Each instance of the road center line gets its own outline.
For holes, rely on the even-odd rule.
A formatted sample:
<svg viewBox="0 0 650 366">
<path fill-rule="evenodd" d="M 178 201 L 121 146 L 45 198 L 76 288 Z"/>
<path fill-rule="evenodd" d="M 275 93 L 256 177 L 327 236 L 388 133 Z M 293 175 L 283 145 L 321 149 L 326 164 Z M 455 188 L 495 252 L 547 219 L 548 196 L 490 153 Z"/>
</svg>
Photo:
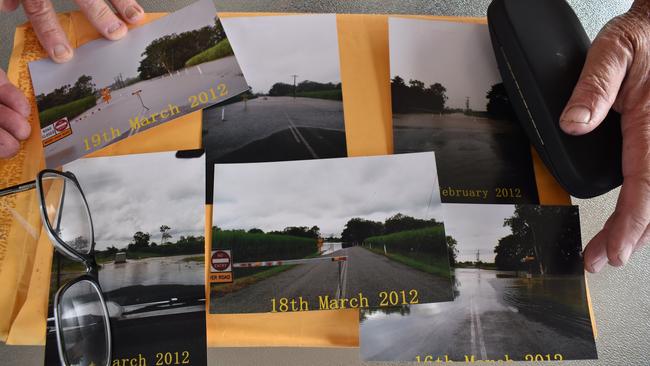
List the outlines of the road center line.
<svg viewBox="0 0 650 366">
<path fill-rule="evenodd" d="M 471 304 L 475 307 L 474 312 L 476 319 L 477 336 L 479 343 L 482 360 L 487 360 L 487 354 L 486 347 L 483 335 L 479 312 L 476 308 L 475 302 Z"/>
<path fill-rule="evenodd" d="M 308 150 L 314 159 L 318 159 L 319 157 L 318 156 L 298 129 L 293 122 L 286 111 L 284 111 L 284 113 L 288 121 L 288 122 L 295 130 L 302 142 Z"/>
</svg>

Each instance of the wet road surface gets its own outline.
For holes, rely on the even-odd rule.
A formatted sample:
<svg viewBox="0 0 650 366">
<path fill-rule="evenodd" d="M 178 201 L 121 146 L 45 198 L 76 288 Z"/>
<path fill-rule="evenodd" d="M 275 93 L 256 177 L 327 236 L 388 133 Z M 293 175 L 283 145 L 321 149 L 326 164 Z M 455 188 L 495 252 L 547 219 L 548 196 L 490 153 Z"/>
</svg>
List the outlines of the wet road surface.
<svg viewBox="0 0 650 366">
<path fill-rule="evenodd" d="M 435 151 L 441 191 L 446 188 L 461 189 L 489 189 L 488 200 L 480 200 L 476 198 L 441 196 L 442 203 L 537 203 L 538 199 L 528 139 L 521 129 L 511 121 L 495 120 L 456 113 L 443 115 L 431 114 L 397 114 L 393 116 L 395 153 L 406 153 L 428 151 Z M 518 188 L 522 191 L 515 197 L 498 198 L 494 188 Z"/>
<path fill-rule="evenodd" d="M 171 76 L 167 75 L 135 84 L 112 92 L 112 101 L 106 105 L 100 98 L 96 106 L 85 112 L 71 121 L 73 134 L 44 148 L 47 167 L 57 167 L 117 141 L 132 135 L 130 119 L 149 117 L 153 113 L 158 113 L 168 108 L 169 104 L 176 104 L 182 114 L 202 108 L 207 105 L 191 107 L 190 96 L 214 88 L 219 99 L 209 102 L 213 104 L 225 100 L 218 89 L 218 84 L 225 83 L 228 87 L 228 96 L 234 96 L 248 89 L 234 56 L 205 63 L 176 72 Z M 157 126 L 164 122 L 179 117 L 180 113 L 164 119 L 157 117 L 156 122 L 140 128 L 138 132 Z M 97 133 L 102 134 L 107 133 L 108 139 L 103 137 L 97 146 L 93 145 L 92 135 Z M 132 93 L 141 89 L 141 101 Z M 119 134 L 115 135 L 111 130 L 119 130 Z M 84 138 L 88 139 L 88 146 L 85 145 Z"/>
<path fill-rule="evenodd" d="M 343 110 L 343 103 L 338 101 L 308 98 L 276 97 L 259 97 L 248 101 L 208 109 L 204 111 L 204 145 L 209 151 L 210 160 L 215 163 L 256 162 L 278 160 L 288 160 L 341 157 L 347 156 Z"/>
<path fill-rule="evenodd" d="M 414 289 L 418 291 L 420 303 L 439 301 L 447 301 L 452 298 L 451 283 L 448 278 L 433 275 L 417 270 L 360 247 L 352 247 L 333 252 L 333 256 L 348 256 L 347 262 L 343 262 L 341 279 L 342 287 L 341 298 L 358 298 L 360 293 L 368 299 L 369 306 L 379 306 L 379 291 L 407 291 Z M 309 303 L 309 310 L 319 310 L 318 296 L 328 296 L 335 298 L 339 288 L 339 271 L 337 262 L 321 261 L 312 264 L 302 264 L 244 288 L 235 292 L 216 297 L 213 292 L 210 308 L 212 313 L 237 313 L 268 312 L 272 310 L 272 299 L 289 298 L 289 299 L 302 297 Z"/>
<path fill-rule="evenodd" d="M 587 359 L 596 357 L 596 350 L 586 304 L 579 301 L 572 307 L 562 303 L 550 301 L 548 296 L 536 297 L 546 290 L 564 296 L 585 300 L 583 276 L 550 278 L 542 285 L 535 278 L 529 284 L 525 278 L 498 278 L 499 271 L 468 269 L 455 269 L 458 297 L 452 302 L 435 304 L 413 305 L 401 312 L 363 311 L 360 331 L 362 359 L 376 361 L 415 361 L 417 356 L 444 359 L 446 355 L 453 361 L 461 361 L 473 356 L 477 360 L 493 360 L 504 359 L 505 355 L 514 360 L 524 360 L 527 354 L 560 355 L 565 359 Z"/>
</svg>

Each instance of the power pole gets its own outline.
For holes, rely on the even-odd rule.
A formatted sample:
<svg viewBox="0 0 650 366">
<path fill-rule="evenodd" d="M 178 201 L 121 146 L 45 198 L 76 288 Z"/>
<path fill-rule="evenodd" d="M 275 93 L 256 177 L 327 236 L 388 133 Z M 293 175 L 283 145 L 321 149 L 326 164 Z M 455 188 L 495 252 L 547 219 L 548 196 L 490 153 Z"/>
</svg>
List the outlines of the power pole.
<svg viewBox="0 0 650 366">
<path fill-rule="evenodd" d="M 470 98 L 468 97 L 466 97 L 466 111 L 468 114 L 470 110 L 469 103 Z"/>
<path fill-rule="evenodd" d="M 476 262 L 478 263 L 480 260 L 480 249 L 477 249 L 476 256 Z"/>
<path fill-rule="evenodd" d="M 293 96 L 294 100 L 296 98 L 296 94 L 297 84 L 296 85 L 298 75 L 294 75 L 296 74 L 290 76 L 293 78 Z"/>
</svg>

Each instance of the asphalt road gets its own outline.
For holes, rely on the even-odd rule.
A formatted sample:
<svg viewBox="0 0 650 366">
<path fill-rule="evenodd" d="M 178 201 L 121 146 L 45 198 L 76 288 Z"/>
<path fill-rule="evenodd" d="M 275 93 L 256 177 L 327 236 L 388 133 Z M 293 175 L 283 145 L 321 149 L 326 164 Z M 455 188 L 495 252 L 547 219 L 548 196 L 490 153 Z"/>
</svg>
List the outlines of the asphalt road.
<svg viewBox="0 0 650 366">
<path fill-rule="evenodd" d="M 452 302 L 436 304 L 416 305 L 402 311 L 388 314 L 377 312 L 363 312 L 360 330 L 362 359 L 376 361 L 415 361 L 417 357 L 433 356 L 433 361 L 446 356 L 455 361 L 465 360 L 465 356 L 474 356 L 476 360 L 503 360 L 506 354 L 512 360 L 524 360 L 526 354 L 561 355 L 564 360 L 596 358 L 596 349 L 586 307 L 582 312 L 568 311 L 562 304 L 531 300 L 538 289 L 525 286 L 525 279 L 497 278 L 498 271 L 471 269 L 456 269 L 456 288 L 459 296 Z M 578 276 L 558 279 L 544 284 L 544 289 L 558 296 L 571 296 L 577 299 L 585 299 L 584 290 L 579 284 L 582 278 Z"/>
<path fill-rule="evenodd" d="M 224 106 L 217 106 L 204 111 L 204 145 L 208 153 L 209 161 L 215 163 L 256 162 L 279 160 L 290 160 L 343 157 L 347 156 L 343 109 L 343 102 L 337 101 L 309 98 L 275 97 L 260 97 Z"/>
<path fill-rule="evenodd" d="M 538 203 L 538 199 L 528 139 L 520 128 L 511 121 L 497 120 L 467 116 L 458 113 L 445 115 L 431 114 L 397 114 L 393 115 L 394 127 L 394 145 L 395 153 L 406 153 L 428 151 L 435 151 L 440 188 L 490 190 L 487 201 L 474 198 L 441 196 L 442 203 Z M 496 195 L 496 188 L 519 188 L 522 196 L 500 198 Z"/>
<path fill-rule="evenodd" d="M 220 102 L 229 96 L 234 96 L 248 89 L 234 55 L 222 59 L 205 63 L 179 71 L 171 76 L 167 75 L 135 84 L 125 88 L 113 91 L 111 103 L 106 104 L 100 99 L 97 105 L 71 121 L 72 135 L 45 147 L 46 163 L 48 167 L 57 167 L 131 135 L 129 119 L 147 118 L 153 113 L 159 113 L 173 104 L 179 107 L 180 112 L 165 119 L 157 117 L 155 122 L 139 129 L 140 132 L 192 111 L 206 107 L 206 105 L 200 105 L 192 108 L 189 97 L 208 90 L 213 87 L 219 99 L 213 101 L 210 96 L 209 104 Z M 221 97 L 217 86 L 224 82 L 228 87 L 228 96 Z M 92 136 L 99 133 L 102 140 L 95 146 Z M 142 103 L 137 95 L 131 94 L 139 89 Z M 85 137 L 88 141 L 88 147 L 84 141 Z M 117 129 L 120 134 L 114 134 Z"/>
<path fill-rule="evenodd" d="M 344 255 L 348 257 L 343 268 L 341 298 L 358 298 L 360 293 L 368 299 L 369 306 L 379 306 L 379 292 L 384 291 L 407 291 L 414 289 L 418 291 L 420 303 L 439 301 L 448 301 L 452 299 L 451 284 L 449 279 L 429 274 L 404 265 L 360 247 L 352 247 L 333 252 L 333 256 Z M 339 283 L 338 263 L 329 261 L 320 261 L 313 264 L 302 264 L 240 290 L 218 297 L 212 294 L 211 305 L 211 313 L 241 313 L 268 312 L 272 310 L 271 299 L 275 298 L 277 303 L 280 298 L 297 299 L 301 297 L 309 303 L 309 310 L 320 310 L 318 297 L 327 295 L 335 299 Z"/>
</svg>

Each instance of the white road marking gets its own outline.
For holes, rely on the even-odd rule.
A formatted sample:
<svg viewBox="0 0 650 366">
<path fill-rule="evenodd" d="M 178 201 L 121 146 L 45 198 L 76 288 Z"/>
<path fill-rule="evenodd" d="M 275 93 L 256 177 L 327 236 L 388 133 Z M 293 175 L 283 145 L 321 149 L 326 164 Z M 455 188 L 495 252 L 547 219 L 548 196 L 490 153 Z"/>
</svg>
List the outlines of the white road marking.
<svg viewBox="0 0 650 366">
<path fill-rule="evenodd" d="M 304 137 L 297 128 L 291 119 L 286 111 L 284 113 L 287 119 L 290 126 L 292 126 L 297 134 L 301 141 L 305 146 L 308 150 L 314 159 L 318 159 L 319 157 L 318 156 L 312 148 Z"/>
<path fill-rule="evenodd" d="M 475 323 L 476 325 L 477 333 L 477 337 L 479 344 L 481 355 L 481 359 L 483 360 L 487 360 L 487 354 L 486 347 L 483 335 L 483 332 L 481 324 L 479 312 L 476 307 L 478 306 L 472 300 L 472 307 L 474 308 L 473 313 L 476 319 Z"/>
</svg>

